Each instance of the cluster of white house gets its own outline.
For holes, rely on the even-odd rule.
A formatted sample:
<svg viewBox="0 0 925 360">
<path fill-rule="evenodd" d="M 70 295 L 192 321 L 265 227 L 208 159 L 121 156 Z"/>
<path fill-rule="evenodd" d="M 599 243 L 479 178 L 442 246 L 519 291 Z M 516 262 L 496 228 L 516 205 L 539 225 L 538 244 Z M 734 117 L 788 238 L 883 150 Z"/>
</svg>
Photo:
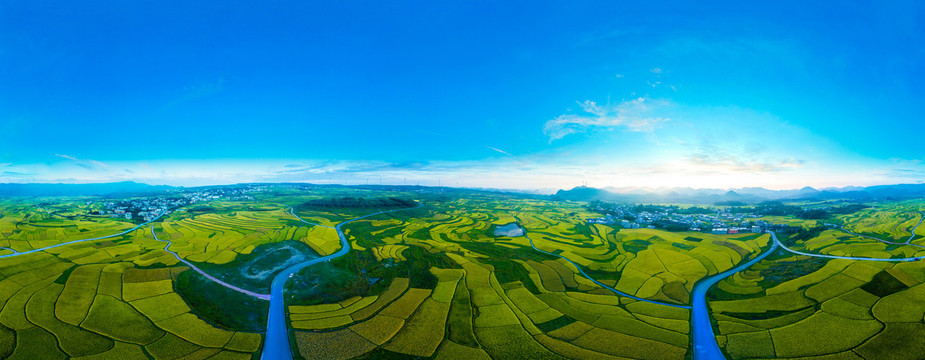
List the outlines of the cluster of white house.
<svg viewBox="0 0 925 360">
<path fill-rule="evenodd" d="M 746 233 L 761 233 L 767 230 L 772 230 L 784 233 L 791 232 L 797 229 L 785 224 L 776 224 L 760 220 L 747 220 L 761 217 L 756 214 L 739 214 L 719 213 L 715 215 L 686 215 L 666 213 L 655 213 L 641 212 L 637 214 L 629 212 L 624 209 L 620 209 L 619 215 L 635 218 L 635 220 L 621 219 L 609 213 L 605 217 L 588 219 L 588 223 L 611 225 L 618 225 L 623 228 L 636 229 L 644 227 L 654 229 L 660 224 L 670 224 L 675 225 L 679 228 L 686 228 L 690 231 L 707 232 L 720 235 Z M 737 226 L 727 225 L 727 221 L 731 224 L 736 222 Z"/>
</svg>

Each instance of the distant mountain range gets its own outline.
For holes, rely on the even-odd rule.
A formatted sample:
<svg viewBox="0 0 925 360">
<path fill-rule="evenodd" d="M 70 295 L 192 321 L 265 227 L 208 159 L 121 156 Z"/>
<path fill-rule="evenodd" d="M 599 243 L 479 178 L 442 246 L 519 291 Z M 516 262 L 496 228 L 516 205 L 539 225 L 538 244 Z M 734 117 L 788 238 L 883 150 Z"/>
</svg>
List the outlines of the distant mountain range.
<svg viewBox="0 0 925 360">
<path fill-rule="evenodd" d="M 788 190 L 773 190 L 757 187 L 749 187 L 734 189 L 696 189 L 688 187 L 666 188 L 657 189 L 640 187 L 616 187 L 596 188 L 581 186 L 566 190 L 559 190 L 552 196 L 563 200 L 584 201 L 603 200 L 601 201 L 636 203 L 675 203 L 710 204 L 736 202 L 751 204 L 772 200 L 819 200 L 838 199 L 861 200 L 925 198 L 925 184 L 900 184 L 863 187 L 852 186 L 840 188 L 817 189 L 810 187 Z M 159 192 L 184 188 L 164 185 L 151 185 L 129 181 L 123 182 L 80 184 L 0 183 L 0 197 L 18 196 L 23 197 L 50 196 L 95 196 L 118 195 Z M 491 189 L 472 189 L 484 191 L 531 194 L 535 196 L 538 192 Z"/>
<path fill-rule="evenodd" d="M 0 183 L 0 196 L 22 196 L 26 197 L 45 196 L 74 196 L 105 195 L 124 193 L 132 193 L 161 191 L 174 188 L 170 186 L 162 185 L 157 186 L 129 181 L 124 182 L 80 184 L 64 184 L 60 183 L 54 184 L 30 183 L 23 184 L 17 183 Z"/>
<path fill-rule="evenodd" d="M 757 187 L 750 187 L 734 189 L 705 189 L 683 188 L 654 189 L 648 188 L 617 188 L 609 187 L 601 189 L 581 186 L 568 190 L 560 190 L 553 195 L 562 200 L 585 201 L 599 200 L 603 201 L 637 203 L 680 203 L 703 204 L 730 203 L 739 202 L 749 204 L 772 200 L 814 200 L 843 199 L 856 200 L 901 199 L 925 197 L 925 184 L 899 184 L 864 187 L 850 186 L 851 187 L 817 189 L 810 187 L 788 190 L 773 190 Z"/>
</svg>

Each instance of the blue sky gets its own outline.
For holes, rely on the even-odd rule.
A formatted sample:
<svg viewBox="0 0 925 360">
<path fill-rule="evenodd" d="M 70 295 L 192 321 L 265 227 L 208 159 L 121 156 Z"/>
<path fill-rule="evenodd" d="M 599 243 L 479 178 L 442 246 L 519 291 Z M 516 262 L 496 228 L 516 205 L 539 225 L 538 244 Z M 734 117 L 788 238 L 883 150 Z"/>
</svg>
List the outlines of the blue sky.
<svg viewBox="0 0 925 360">
<path fill-rule="evenodd" d="M 567 188 L 586 182 L 592 186 L 661 186 L 794 188 L 922 182 L 925 178 L 925 154 L 919 140 L 924 133 L 925 11 L 921 2 L 862 3 L 738 2 L 631 4 L 612 2 L 333 2 L 65 2 L 3 1 L 0 10 L 0 182 L 87 182 L 133 180 L 159 184 L 192 185 L 258 181 L 409 183 L 515 188 Z"/>
</svg>

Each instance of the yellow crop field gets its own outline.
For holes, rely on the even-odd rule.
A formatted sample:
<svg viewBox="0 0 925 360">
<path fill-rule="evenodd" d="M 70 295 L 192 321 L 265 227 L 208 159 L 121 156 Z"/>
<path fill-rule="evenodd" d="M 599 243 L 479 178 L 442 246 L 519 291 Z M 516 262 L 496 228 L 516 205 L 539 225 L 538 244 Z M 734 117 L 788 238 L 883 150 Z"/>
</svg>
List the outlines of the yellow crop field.
<svg viewBox="0 0 925 360">
<path fill-rule="evenodd" d="M 159 329 L 150 321 L 128 304 L 107 295 L 97 295 L 94 300 L 86 319 L 79 325 L 90 330 L 115 339 L 142 345 L 148 344 L 163 336 L 164 331 Z"/>
<path fill-rule="evenodd" d="M 169 293 L 173 291 L 172 281 L 170 278 L 165 280 L 142 282 L 125 282 L 123 285 L 123 299 L 127 301 L 131 301 L 150 297 Z"/>
<path fill-rule="evenodd" d="M 216 328 L 208 324 L 191 313 L 186 313 L 156 322 L 157 326 L 186 340 L 198 345 L 205 347 L 209 347 L 220 348 L 229 342 L 234 333 Z"/>
<path fill-rule="evenodd" d="M 343 329 L 337 331 L 320 333 L 299 331 L 295 333 L 296 344 L 298 345 L 298 351 L 300 355 L 306 358 L 341 359 L 350 359 L 364 354 L 374 349 L 376 345 L 349 329 Z"/>
<path fill-rule="evenodd" d="M 60 319 L 65 322 L 76 326 L 81 324 L 90 309 L 94 299 L 104 265 L 88 265 L 74 269 L 71 273 L 55 307 L 55 315 Z"/>
<path fill-rule="evenodd" d="M 770 334 L 773 341 L 777 356 L 788 357 L 821 355 L 836 352 L 859 345 L 882 329 L 883 325 L 874 320 L 851 320 L 821 312 L 794 324 L 770 330 Z M 826 334 L 826 341 L 821 343 L 808 334 Z"/>
<path fill-rule="evenodd" d="M 61 284 L 52 284 L 47 287 L 35 293 L 26 305 L 25 312 L 29 321 L 56 335 L 60 349 L 70 356 L 79 356 L 90 355 L 106 351 L 114 346 L 114 341 L 92 332 L 87 331 L 60 321 L 54 315 L 55 301 L 63 289 Z"/>
<path fill-rule="evenodd" d="M 386 259 L 394 259 L 398 261 L 406 260 L 404 256 L 401 255 L 402 251 L 408 248 L 408 246 L 402 245 L 384 245 L 382 246 L 373 247 L 372 250 L 378 261 L 382 261 Z"/>
<path fill-rule="evenodd" d="M 151 320 L 155 322 L 177 316 L 192 311 L 181 297 L 175 293 L 171 292 L 144 298 L 130 302 L 131 305 Z"/>
<path fill-rule="evenodd" d="M 189 192 L 210 192 L 195 203 L 170 208 L 172 213 L 124 235 L 71 244 L 20 255 L 14 253 L 95 234 L 112 235 L 141 223 L 97 215 L 101 209 L 135 203 L 149 208 L 144 199 L 105 200 L 89 197 L 64 204 L 54 200 L 18 201 L 0 200 L 0 248 L 0 256 L 13 255 L 0 260 L 0 358 L 22 358 L 28 355 L 81 358 L 254 358 L 263 346 L 271 280 L 281 269 L 342 250 L 336 224 L 350 243 L 343 256 L 328 258 L 292 275 L 284 287 L 284 322 L 293 336 L 299 357 L 353 358 L 424 357 L 439 359 L 468 358 L 686 359 L 692 356 L 691 302 L 704 295 L 718 344 L 728 358 L 789 358 L 859 354 L 873 358 L 890 347 L 913 359 L 915 346 L 889 342 L 885 334 L 918 333 L 925 311 L 925 262 L 818 258 L 814 254 L 898 260 L 925 254 L 916 244 L 889 244 L 870 237 L 852 235 L 838 228 L 893 241 L 905 241 L 925 207 L 916 201 L 859 202 L 838 200 L 783 202 L 789 210 L 824 209 L 831 216 L 809 221 L 794 215 L 759 218 L 758 210 L 774 204 L 682 210 L 686 207 L 561 201 L 553 197 L 421 187 L 334 187 L 306 184 L 262 184 L 177 190 L 169 201 L 184 200 Z M 694 285 L 756 257 L 771 247 L 770 234 L 745 232 L 723 236 L 689 230 L 673 222 L 679 219 L 709 227 L 711 222 L 748 229 L 758 220 L 799 226 L 799 230 L 776 226 L 782 245 L 811 255 L 798 255 L 780 250 L 721 281 L 698 296 Z M 823 346 L 810 346 L 806 333 L 827 333 Z M 638 230 L 619 224 L 634 217 L 644 225 Z M 170 250 L 191 264 L 184 264 L 163 248 L 171 241 Z M 379 214 L 413 203 L 421 207 Z"/>
<path fill-rule="evenodd" d="M 403 319 L 407 319 L 427 297 L 429 297 L 432 291 L 427 289 L 410 288 L 407 292 L 380 312 L 380 314 Z"/>
<path fill-rule="evenodd" d="M 367 320 L 350 326 L 351 330 L 373 343 L 377 345 L 382 345 L 390 339 L 401 329 L 405 322 L 405 320 L 385 315 L 377 315 Z"/>
<path fill-rule="evenodd" d="M 450 304 L 446 302 L 437 302 L 432 299 L 428 299 L 423 302 L 415 313 L 406 321 L 404 326 L 384 347 L 385 349 L 405 354 L 428 357 L 433 355 L 439 345 L 443 341 L 445 334 L 446 322 Z"/>
</svg>

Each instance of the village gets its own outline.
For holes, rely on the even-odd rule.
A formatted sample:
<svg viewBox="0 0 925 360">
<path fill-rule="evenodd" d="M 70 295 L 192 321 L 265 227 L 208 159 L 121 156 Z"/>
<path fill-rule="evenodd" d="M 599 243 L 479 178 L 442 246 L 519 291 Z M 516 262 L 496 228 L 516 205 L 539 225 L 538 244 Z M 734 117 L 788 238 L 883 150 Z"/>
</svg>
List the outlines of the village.
<svg viewBox="0 0 925 360">
<path fill-rule="evenodd" d="M 594 211 L 605 213 L 604 217 L 588 219 L 588 223 L 614 225 L 629 229 L 648 228 L 654 229 L 658 228 L 673 231 L 690 231 L 711 233 L 716 235 L 750 233 L 762 233 L 766 231 L 774 231 L 780 233 L 790 233 L 795 232 L 799 229 L 786 224 L 775 224 L 761 219 L 761 214 L 745 212 L 730 212 L 728 208 L 709 209 L 711 213 L 681 213 L 678 208 L 669 206 L 596 204 L 588 207 Z M 639 207 L 645 210 L 639 211 Z"/>
<path fill-rule="evenodd" d="M 96 215 L 107 215 L 113 218 L 121 218 L 138 222 L 150 222 L 161 216 L 169 214 L 173 211 L 181 211 L 184 206 L 215 200 L 255 200 L 249 193 L 260 191 L 264 191 L 266 187 L 262 185 L 243 185 L 239 186 L 210 188 L 193 190 L 182 190 L 177 193 L 165 196 L 138 198 L 114 202 L 104 202 L 97 205 Z"/>
</svg>

